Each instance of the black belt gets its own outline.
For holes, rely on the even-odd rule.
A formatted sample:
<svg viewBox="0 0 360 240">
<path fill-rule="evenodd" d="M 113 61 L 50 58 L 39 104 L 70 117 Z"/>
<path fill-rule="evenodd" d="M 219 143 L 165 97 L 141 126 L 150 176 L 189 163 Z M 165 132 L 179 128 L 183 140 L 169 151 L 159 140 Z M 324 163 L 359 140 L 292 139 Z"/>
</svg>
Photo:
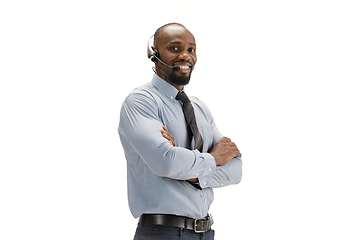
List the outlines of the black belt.
<svg viewBox="0 0 360 240">
<path fill-rule="evenodd" d="M 187 228 L 187 229 L 195 231 L 197 233 L 202 233 L 207 231 L 210 230 L 211 226 L 213 223 L 213 219 L 211 215 L 204 218 L 199 218 L 195 219 L 184 217 L 174 215 L 160 214 L 144 214 L 139 217 L 139 222 L 143 224 L 161 225 L 165 226 L 181 228 Z M 186 223 L 187 221 L 187 225 L 186 227 Z"/>
</svg>

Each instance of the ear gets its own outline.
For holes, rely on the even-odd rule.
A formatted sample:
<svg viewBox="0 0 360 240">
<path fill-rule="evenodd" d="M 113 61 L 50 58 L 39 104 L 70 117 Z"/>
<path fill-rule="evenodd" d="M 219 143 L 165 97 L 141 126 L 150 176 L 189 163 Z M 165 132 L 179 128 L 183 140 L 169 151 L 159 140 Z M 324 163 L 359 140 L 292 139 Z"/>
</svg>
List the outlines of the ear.
<svg viewBox="0 0 360 240">
<path fill-rule="evenodd" d="M 156 48 L 152 46 L 153 54 L 155 56 L 158 58 L 160 58 L 160 56 L 159 52 Z"/>
</svg>

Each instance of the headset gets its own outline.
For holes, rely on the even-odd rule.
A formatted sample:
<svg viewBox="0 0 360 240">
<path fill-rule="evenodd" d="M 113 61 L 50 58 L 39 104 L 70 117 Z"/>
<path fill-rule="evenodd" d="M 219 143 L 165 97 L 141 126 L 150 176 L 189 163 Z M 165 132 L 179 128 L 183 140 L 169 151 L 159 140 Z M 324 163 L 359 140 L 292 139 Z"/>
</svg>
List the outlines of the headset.
<svg viewBox="0 0 360 240">
<path fill-rule="evenodd" d="M 160 55 L 157 49 L 153 50 L 150 45 L 150 41 L 153 37 L 154 39 L 154 35 L 148 40 L 147 51 L 147 56 L 150 60 L 156 64 L 157 61 L 159 61 L 164 65 L 174 70 L 175 71 L 180 71 L 180 66 L 174 65 L 176 66 L 171 66 L 165 63 L 160 59 Z"/>
<path fill-rule="evenodd" d="M 147 55 L 149 59 L 153 62 L 156 62 L 159 57 L 160 57 L 159 54 L 158 50 L 155 49 L 155 50 L 152 49 L 150 45 L 150 42 L 153 37 L 154 39 L 154 35 L 152 35 L 150 39 L 148 41 Z"/>
</svg>

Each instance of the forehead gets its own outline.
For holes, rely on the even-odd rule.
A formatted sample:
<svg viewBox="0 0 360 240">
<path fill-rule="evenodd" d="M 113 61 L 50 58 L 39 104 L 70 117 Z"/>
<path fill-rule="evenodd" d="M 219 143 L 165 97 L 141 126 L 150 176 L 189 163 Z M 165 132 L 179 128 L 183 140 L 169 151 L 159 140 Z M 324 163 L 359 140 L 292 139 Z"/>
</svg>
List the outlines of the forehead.
<svg viewBox="0 0 360 240">
<path fill-rule="evenodd" d="M 197 44 L 195 43 L 195 39 L 194 37 L 190 31 L 180 26 L 173 25 L 165 28 L 159 35 L 156 41 L 155 45 L 165 46 L 172 43 L 185 44 Z"/>
</svg>

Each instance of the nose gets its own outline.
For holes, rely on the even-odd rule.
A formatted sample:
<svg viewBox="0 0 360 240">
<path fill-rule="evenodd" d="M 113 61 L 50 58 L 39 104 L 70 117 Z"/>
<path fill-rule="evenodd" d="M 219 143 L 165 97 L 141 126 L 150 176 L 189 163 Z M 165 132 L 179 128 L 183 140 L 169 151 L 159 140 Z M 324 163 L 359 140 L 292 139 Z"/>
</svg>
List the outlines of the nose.
<svg viewBox="0 0 360 240">
<path fill-rule="evenodd" d="M 178 58 L 186 61 L 190 59 L 190 57 L 189 53 L 185 50 L 181 52 L 178 56 Z"/>
</svg>

